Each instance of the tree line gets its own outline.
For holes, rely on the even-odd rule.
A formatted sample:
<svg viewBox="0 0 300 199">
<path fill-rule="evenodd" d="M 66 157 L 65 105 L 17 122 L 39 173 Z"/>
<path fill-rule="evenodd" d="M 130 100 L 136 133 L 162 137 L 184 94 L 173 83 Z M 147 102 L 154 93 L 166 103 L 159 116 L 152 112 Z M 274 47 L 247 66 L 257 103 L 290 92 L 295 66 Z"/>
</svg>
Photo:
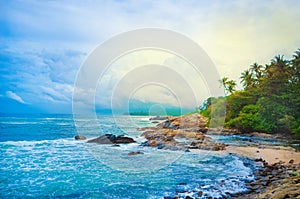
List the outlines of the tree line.
<svg viewBox="0 0 300 199">
<path fill-rule="evenodd" d="M 243 86 L 243 90 L 236 90 L 236 82 L 225 77 L 219 81 L 225 90 L 225 97 L 210 97 L 200 106 L 198 110 L 201 114 L 210 118 L 210 126 L 216 126 L 221 123 L 219 120 L 225 119 L 225 127 L 230 128 L 235 128 L 242 132 L 251 132 L 255 131 L 259 132 L 276 133 L 291 133 L 300 137 L 300 48 L 294 54 L 291 60 L 285 59 L 283 55 L 278 55 L 273 58 L 269 64 L 263 65 L 256 63 L 252 64 L 249 68 L 241 73 L 240 81 Z"/>
</svg>

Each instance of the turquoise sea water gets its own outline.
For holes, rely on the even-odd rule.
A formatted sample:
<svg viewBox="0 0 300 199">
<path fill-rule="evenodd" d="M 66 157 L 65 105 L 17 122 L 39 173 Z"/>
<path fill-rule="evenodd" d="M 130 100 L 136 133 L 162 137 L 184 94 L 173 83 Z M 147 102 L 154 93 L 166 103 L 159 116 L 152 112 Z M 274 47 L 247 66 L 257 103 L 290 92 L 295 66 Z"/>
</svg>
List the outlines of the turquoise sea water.
<svg viewBox="0 0 300 199">
<path fill-rule="evenodd" d="M 224 196 L 230 198 L 229 193 L 233 193 L 247 191 L 244 183 L 253 180 L 253 171 L 256 167 L 252 161 L 235 156 L 209 152 L 199 152 L 195 153 L 161 150 L 139 146 L 143 139 L 135 128 L 153 125 L 148 117 L 110 116 L 99 116 L 97 122 L 91 122 L 87 119 L 82 119 L 87 136 L 97 136 L 101 130 L 104 133 L 122 134 L 133 137 L 138 143 L 114 147 L 105 145 L 87 144 L 81 141 L 75 141 L 76 128 L 71 115 L 1 115 L 0 123 L 0 198 L 160 198 L 177 195 L 183 198 L 187 195 L 194 197 L 200 191 L 204 192 L 202 198 L 209 196 L 220 198 Z M 142 155 L 128 157 L 128 151 L 143 151 Z"/>
</svg>

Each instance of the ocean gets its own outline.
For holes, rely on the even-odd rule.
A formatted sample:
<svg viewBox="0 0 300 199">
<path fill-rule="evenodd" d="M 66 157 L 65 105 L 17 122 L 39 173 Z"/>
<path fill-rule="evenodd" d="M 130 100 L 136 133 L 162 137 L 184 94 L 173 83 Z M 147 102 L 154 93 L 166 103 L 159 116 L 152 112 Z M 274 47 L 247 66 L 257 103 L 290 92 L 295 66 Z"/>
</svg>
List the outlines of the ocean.
<svg viewBox="0 0 300 199">
<path fill-rule="evenodd" d="M 192 152 L 163 150 L 140 146 L 144 139 L 140 136 L 141 132 L 135 129 L 155 125 L 145 116 L 98 116 L 96 121 L 91 121 L 87 118 L 82 118 L 81 132 L 85 131 L 84 136 L 94 137 L 107 133 L 119 135 L 123 134 L 135 139 L 138 143 L 117 146 L 90 144 L 81 141 L 77 141 L 73 138 L 78 133 L 72 115 L 37 114 L 35 115 L 0 115 L 0 198 L 150 198 L 160 198 L 177 195 L 182 199 L 188 195 L 192 197 L 205 198 L 209 196 L 215 198 L 230 197 L 230 194 L 247 191 L 246 183 L 254 180 L 253 171 L 258 168 L 254 161 L 228 154 L 206 151 Z M 142 151 L 141 155 L 127 156 L 130 151 Z M 239 140 L 234 137 L 229 142 L 238 144 Z M 216 139 L 222 140 L 219 135 Z M 201 190 L 202 196 L 198 195 Z"/>
</svg>

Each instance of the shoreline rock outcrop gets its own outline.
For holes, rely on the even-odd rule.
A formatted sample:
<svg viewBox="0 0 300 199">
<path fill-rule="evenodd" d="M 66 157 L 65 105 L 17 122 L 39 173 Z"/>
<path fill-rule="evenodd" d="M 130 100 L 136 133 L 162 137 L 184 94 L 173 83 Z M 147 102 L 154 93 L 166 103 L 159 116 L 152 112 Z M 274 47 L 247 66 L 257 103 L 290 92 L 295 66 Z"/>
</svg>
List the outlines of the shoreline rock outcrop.
<svg viewBox="0 0 300 199">
<path fill-rule="evenodd" d="M 215 142 L 210 138 L 204 135 L 209 130 L 205 126 L 209 119 L 199 114 L 195 113 L 193 114 L 187 115 L 179 117 L 173 117 L 169 116 L 165 121 L 159 124 L 155 127 L 153 127 L 138 129 L 144 131 L 142 135 L 148 140 L 141 145 L 145 146 L 156 147 L 160 149 L 168 149 L 175 150 L 186 149 L 184 150 L 193 149 L 197 149 L 212 150 L 216 151 L 225 149 L 226 146 L 227 145 Z"/>
</svg>

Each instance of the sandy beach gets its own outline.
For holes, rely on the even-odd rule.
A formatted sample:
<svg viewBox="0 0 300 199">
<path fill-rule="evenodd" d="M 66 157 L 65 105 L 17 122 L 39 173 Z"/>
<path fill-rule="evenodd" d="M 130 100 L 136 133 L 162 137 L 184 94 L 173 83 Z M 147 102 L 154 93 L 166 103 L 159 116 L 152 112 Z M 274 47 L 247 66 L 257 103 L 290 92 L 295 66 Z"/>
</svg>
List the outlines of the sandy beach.
<svg viewBox="0 0 300 199">
<path fill-rule="evenodd" d="M 225 148 L 227 152 L 254 159 L 260 159 L 265 160 L 268 164 L 272 164 L 280 162 L 284 164 L 287 164 L 291 162 L 294 164 L 300 164 L 300 152 L 295 152 L 295 149 L 288 147 L 278 146 L 270 148 L 251 147 L 249 146 L 244 147 L 238 146 L 229 146 Z"/>
</svg>

